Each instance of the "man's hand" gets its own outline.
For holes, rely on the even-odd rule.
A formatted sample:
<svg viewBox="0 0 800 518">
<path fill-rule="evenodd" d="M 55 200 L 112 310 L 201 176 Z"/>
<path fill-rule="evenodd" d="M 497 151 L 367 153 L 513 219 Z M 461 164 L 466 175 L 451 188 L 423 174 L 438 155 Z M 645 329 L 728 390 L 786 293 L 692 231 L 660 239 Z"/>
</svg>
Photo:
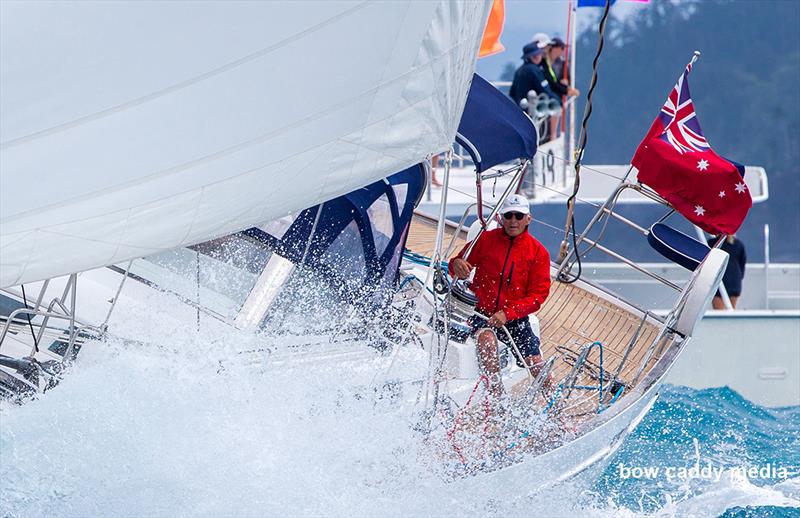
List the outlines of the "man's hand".
<svg viewBox="0 0 800 518">
<path fill-rule="evenodd" d="M 506 324 L 507 320 L 506 314 L 501 310 L 494 314 L 487 322 L 487 326 L 498 328 Z"/>
<path fill-rule="evenodd" d="M 468 278 L 472 270 L 473 266 L 462 258 L 457 258 L 452 260 L 453 267 L 455 278 L 459 279 L 459 278 L 463 279 Z"/>
<path fill-rule="evenodd" d="M 572 87 L 568 87 L 567 94 L 567 95 L 571 97 L 574 96 L 578 96 L 580 95 L 580 91 L 577 89 Z"/>
</svg>

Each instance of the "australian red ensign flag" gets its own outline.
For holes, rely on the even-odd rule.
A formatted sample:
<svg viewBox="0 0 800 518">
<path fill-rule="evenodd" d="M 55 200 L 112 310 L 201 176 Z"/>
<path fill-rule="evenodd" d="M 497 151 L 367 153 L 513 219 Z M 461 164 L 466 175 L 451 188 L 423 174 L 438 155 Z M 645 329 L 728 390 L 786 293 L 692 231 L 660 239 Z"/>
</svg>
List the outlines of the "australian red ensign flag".
<svg viewBox="0 0 800 518">
<path fill-rule="evenodd" d="M 689 90 L 688 79 L 692 66 L 690 62 L 670 93 L 667 100 L 632 159 L 632 163 L 638 170 L 638 180 L 653 189 L 693 223 L 711 234 L 734 234 L 739 227 L 753 203 L 744 179 L 744 167 L 720 156 L 713 151 L 702 133 L 695 111 Z"/>
</svg>

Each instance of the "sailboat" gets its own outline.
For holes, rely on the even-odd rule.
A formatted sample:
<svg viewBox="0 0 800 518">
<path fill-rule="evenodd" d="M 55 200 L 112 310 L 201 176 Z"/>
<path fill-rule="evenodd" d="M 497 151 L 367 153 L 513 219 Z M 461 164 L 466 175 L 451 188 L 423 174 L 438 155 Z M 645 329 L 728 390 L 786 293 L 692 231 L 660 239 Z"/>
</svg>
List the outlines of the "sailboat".
<svg viewBox="0 0 800 518">
<path fill-rule="evenodd" d="M 481 372 L 473 338 L 466 338 L 467 320 L 474 312 L 475 299 L 463 281 L 452 282 L 437 294 L 436 280 L 441 258 L 449 258 L 457 246 L 473 242 L 492 220 L 505 198 L 521 187 L 521 175 L 536 152 L 537 136 L 531 121 L 509 99 L 481 78 L 475 77 L 456 140 L 470 153 L 479 194 L 483 180 L 503 175 L 512 178 L 494 206 L 482 207 L 479 195 L 477 213 L 490 212 L 466 230 L 463 217 L 458 225 L 439 225 L 432 252 L 431 275 L 417 268 L 415 285 L 429 318 L 420 335 L 431 355 L 430 380 L 426 393 L 428 415 L 427 432 L 441 432 L 436 454 L 451 464 L 451 474 L 473 490 L 478 490 L 465 474 L 490 471 L 497 476 L 538 482 L 529 488 L 538 489 L 601 468 L 656 401 L 660 386 L 676 358 L 687 348 L 696 326 L 718 286 L 727 263 L 727 255 L 671 228 L 665 220 L 639 224 L 617 214 L 614 205 L 621 192 L 631 192 L 663 206 L 668 217 L 674 213 L 670 205 L 654 191 L 634 180 L 623 179 L 581 233 L 573 235 L 575 245 L 564 259 L 551 264 L 552 287 L 548 298 L 536 314 L 545 365 L 536 377 L 516 365 L 508 348 L 500 346 L 503 384 L 522 414 L 515 416 L 513 426 L 499 434 L 489 432 L 488 384 Z M 676 293 L 670 311 L 660 316 L 577 273 L 581 254 L 588 252 L 586 246 L 611 254 L 631 268 Z M 603 230 L 612 218 L 628 226 L 631 239 L 639 239 L 692 272 L 688 282 L 680 286 L 603 246 Z M 441 211 L 445 212 L 449 171 L 446 164 Z M 491 167 L 517 159 L 517 165 L 492 171 Z M 556 390 L 546 390 L 545 378 L 553 379 Z M 422 239 L 411 246 L 424 249 Z M 472 457 L 465 451 L 472 446 Z"/>
<path fill-rule="evenodd" d="M 184 326 L 259 328 L 298 293 L 292 280 L 309 271 L 341 296 L 384 311 L 390 328 L 428 352 L 431 369 L 422 389 L 423 415 L 445 415 L 438 430 L 480 436 L 480 375 L 473 341 L 457 339 L 453 332 L 471 312 L 468 288 L 448 282 L 440 266 L 459 243 L 469 242 L 487 228 L 503 200 L 514 191 L 538 144 L 536 129 L 516 105 L 474 73 L 474 61 L 491 2 L 322 3 L 311 17 L 298 4 L 255 3 L 217 9 L 213 4 L 170 4 L 155 18 L 152 5 L 93 4 L 86 8 L 64 5 L 43 13 L 35 4 L 3 5 L 3 116 L 0 275 L 5 312 L 0 347 L 0 382 L 9 394 L 46 391 L 58 381 L 62 367 L 90 340 L 111 332 L 108 325 L 114 306 L 127 296 L 166 300 L 159 313 Z M 503 383 L 530 403 L 505 440 L 466 458 L 456 441 L 437 454 L 455 483 L 478 487 L 477 472 L 557 483 L 602 465 L 653 405 L 664 377 L 690 340 L 696 324 L 720 283 L 728 255 L 707 247 L 691 255 L 689 281 L 682 286 L 647 272 L 677 293 L 671 311 L 659 316 L 574 273 L 580 243 L 603 249 L 601 239 L 590 234 L 616 215 L 612 196 L 574 243 L 571 253 L 551 268 L 554 289 L 538 316 L 547 366 L 536 379 L 510 362 L 503 370 Z M 406 262 L 397 276 L 403 249 L 425 223 L 412 216 L 429 174 L 427 159 L 455 142 L 467 149 L 475 168 L 475 183 L 510 175 L 509 187 L 492 208 L 476 202 L 477 226 L 446 224 L 443 211 L 436 221 L 431 255 Z M 56 89 L 46 68 L 25 67 L 23 43 L 32 26 L 51 27 L 47 57 L 65 70 Z M 533 417 L 554 415 L 567 433 L 552 441 L 534 441 Z M 693 240 L 660 223 L 662 250 L 694 250 Z M 626 179 L 617 187 L 671 207 L 655 191 Z M 87 38 L 77 41 L 58 29 L 65 19 L 84 29 Z M 85 58 L 102 41 L 107 52 L 98 58 L 105 73 L 97 76 L 98 63 Z M 221 281 L 206 271 L 210 264 L 232 273 Z M 544 391 L 544 375 L 551 375 L 559 389 L 555 394 Z M 224 15 L 226 34 L 207 32 Z M 428 418 L 423 433 L 435 438 L 437 424 Z M 28 196 L 27 178 L 37 178 L 41 185 Z M 313 67 L 295 60 L 300 55 L 315 56 Z M 370 41 L 354 52 L 354 37 Z M 314 77 L 329 76 L 323 92 Z M 180 25 L 181 42 L 167 37 Z M 147 33 L 152 43 L 140 46 L 140 34 Z M 119 56 L 136 56 L 137 68 Z M 328 348 L 327 358 L 348 350 Z M 517 160 L 497 172 L 490 168 Z M 77 316 L 80 305 L 91 318 Z M 225 35 L 239 35 L 230 46 Z"/>
</svg>

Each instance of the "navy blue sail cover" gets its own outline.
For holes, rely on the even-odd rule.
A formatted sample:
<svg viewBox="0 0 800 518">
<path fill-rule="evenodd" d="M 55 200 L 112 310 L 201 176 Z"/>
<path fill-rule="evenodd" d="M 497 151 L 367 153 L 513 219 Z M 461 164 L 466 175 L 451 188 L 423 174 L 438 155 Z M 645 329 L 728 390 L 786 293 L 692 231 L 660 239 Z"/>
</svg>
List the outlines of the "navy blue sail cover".
<svg viewBox="0 0 800 518">
<path fill-rule="evenodd" d="M 478 75 L 474 74 L 466 105 L 458 129 L 456 142 L 467 150 L 474 162 L 479 173 L 496 165 L 519 158 L 532 159 L 537 149 L 537 131 L 532 121 L 511 99 Z"/>
<path fill-rule="evenodd" d="M 279 239 L 258 228 L 247 229 L 244 233 L 265 243 L 275 252 L 296 264 L 300 264 L 322 274 L 340 294 L 351 299 L 385 299 L 395 281 L 413 212 L 421 197 L 426 183 L 426 170 L 424 164 L 418 164 L 387 178 L 303 211 Z"/>
</svg>

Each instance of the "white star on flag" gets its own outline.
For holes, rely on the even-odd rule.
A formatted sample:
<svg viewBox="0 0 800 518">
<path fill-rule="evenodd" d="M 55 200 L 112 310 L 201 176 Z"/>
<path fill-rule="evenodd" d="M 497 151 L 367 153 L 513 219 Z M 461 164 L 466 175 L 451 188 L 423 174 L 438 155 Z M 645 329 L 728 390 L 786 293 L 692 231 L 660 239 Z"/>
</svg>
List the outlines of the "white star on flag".
<svg viewBox="0 0 800 518">
<path fill-rule="evenodd" d="M 695 208 L 695 214 L 698 216 L 702 216 L 705 214 L 705 210 L 702 206 L 698 205 L 696 205 Z"/>
<path fill-rule="evenodd" d="M 746 186 L 744 182 L 740 182 L 736 184 L 735 189 L 737 193 L 744 193 L 746 189 Z"/>
<path fill-rule="evenodd" d="M 726 194 L 725 191 L 720 191 L 719 193 L 719 197 L 722 198 L 724 198 Z"/>
<path fill-rule="evenodd" d="M 708 167 L 708 161 L 704 159 L 701 159 L 697 164 L 697 168 L 701 171 L 705 171 Z"/>
</svg>

